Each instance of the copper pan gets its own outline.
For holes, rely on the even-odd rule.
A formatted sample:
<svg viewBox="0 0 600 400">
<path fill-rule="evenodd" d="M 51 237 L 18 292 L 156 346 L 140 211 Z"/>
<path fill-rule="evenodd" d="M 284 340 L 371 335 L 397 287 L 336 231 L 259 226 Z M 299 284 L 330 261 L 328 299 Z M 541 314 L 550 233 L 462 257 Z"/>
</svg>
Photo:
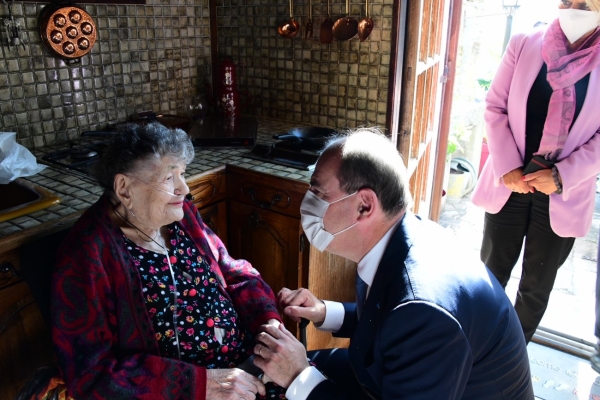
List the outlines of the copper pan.
<svg viewBox="0 0 600 400">
<path fill-rule="evenodd" d="M 78 62 L 81 57 L 90 52 L 97 39 L 97 28 L 95 23 L 87 12 L 78 6 L 61 4 L 51 4 L 43 9 L 39 21 L 39 30 L 41 39 L 48 51 L 52 54 L 65 59 L 70 62 Z"/>
</svg>

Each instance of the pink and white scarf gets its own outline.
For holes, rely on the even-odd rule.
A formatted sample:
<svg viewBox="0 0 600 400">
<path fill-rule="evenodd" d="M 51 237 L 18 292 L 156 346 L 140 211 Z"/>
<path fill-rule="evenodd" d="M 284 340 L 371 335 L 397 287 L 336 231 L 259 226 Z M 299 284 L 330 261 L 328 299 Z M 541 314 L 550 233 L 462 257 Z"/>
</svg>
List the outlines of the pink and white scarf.
<svg viewBox="0 0 600 400">
<path fill-rule="evenodd" d="M 547 79 L 553 90 L 550 101 L 539 150 L 534 154 L 542 155 L 548 160 L 556 160 L 564 146 L 575 114 L 575 83 L 584 77 L 600 64 L 600 29 L 590 36 L 577 51 L 569 54 L 567 48 L 567 40 L 559 25 L 559 21 L 555 20 L 549 26 L 543 37 L 542 46 L 542 57 L 548 68 Z"/>
</svg>

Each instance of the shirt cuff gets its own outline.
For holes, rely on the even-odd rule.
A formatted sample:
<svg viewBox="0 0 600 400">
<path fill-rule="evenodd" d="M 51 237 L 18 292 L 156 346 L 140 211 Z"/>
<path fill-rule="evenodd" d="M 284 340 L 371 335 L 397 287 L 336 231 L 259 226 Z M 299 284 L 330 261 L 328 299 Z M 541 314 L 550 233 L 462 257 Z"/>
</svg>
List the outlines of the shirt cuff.
<svg viewBox="0 0 600 400">
<path fill-rule="evenodd" d="M 288 400 L 306 400 L 314 388 L 320 383 L 327 379 L 324 375 L 315 368 L 311 366 L 302 371 L 294 380 L 288 388 L 285 395 Z"/>
<path fill-rule="evenodd" d="M 344 307 L 342 303 L 324 300 L 324 303 L 326 307 L 326 314 L 323 323 L 319 326 L 316 327 L 322 331 L 332 332 L 336 332 L 342 327 L 344 319 L 345 313 Z"/>
</svg>

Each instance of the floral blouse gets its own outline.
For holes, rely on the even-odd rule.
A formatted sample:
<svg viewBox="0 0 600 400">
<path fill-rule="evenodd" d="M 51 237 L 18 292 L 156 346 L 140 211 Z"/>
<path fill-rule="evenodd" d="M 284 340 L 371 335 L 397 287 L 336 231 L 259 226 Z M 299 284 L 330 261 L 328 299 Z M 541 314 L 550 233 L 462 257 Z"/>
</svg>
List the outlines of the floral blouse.
<svg viewBox="0 0 600 400">
<path fill-rule="evenodd" d="M 194 244 L 176 222 L 168 226 L 171 248 L 168 252 L 169 261 L 164 254 L 147 250 L 138 246 L 124 235 L 126 245 L 141 276 L 146 307 L 152 321 L 161 353 L 166 356 L 209 368 L 233 368 L 245 361 L 252 352 L 254 339 L 244 328 L 238 325 L 238 316 L 228 296 L 219 284 L 216 275 Z M 257 395 L 256 399 L 285 399 L 285 389 L 272 383 L 268 383 L 266 397 Z M 176 328 L 179 336 L 179 352 L 177 346 Z M 174 286 L 172 274 L 176 280 Z"/>
<path fill-rule="evenodd" d="M 171 248 L 168 252 L 169 258 L 168 262 L 165 255 L 144 249 L 125 237 L 127 248 L 132 256 L 141 276 L 146 307 L 153 323 L 161 353 L 172 358 L 176 358 L 208 368 L 232 368 L 247 358 L 247 350 L 251 350 L 253 345 L 247 332 L 237 324 L 237 314 L 230 300 L 218 283 L 217 277 L 196 247 L 175 222 L 168 226 Z M 179 339 L 179 357 L 175 330 L 175 320 Z M 172 273 L 177 285 L 173 285 Z M 175 308 L 175 298 L 178 304 Z M 177 317 L 174 321 L 174 311 Z"/>
</svg>

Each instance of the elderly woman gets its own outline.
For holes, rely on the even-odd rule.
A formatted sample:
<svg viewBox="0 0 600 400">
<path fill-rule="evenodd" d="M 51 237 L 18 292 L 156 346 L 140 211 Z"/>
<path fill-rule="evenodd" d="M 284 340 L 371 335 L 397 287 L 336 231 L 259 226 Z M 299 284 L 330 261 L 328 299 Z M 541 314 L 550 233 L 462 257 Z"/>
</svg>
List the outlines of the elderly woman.
<svg viewBox="0 0 600 400">
<path fill-rule="evenodd" d="M 192 144 L 185 132 L 154 123 L 146 126 L 128 125 L 115 136 L 98 165 L 96 178 L 105 191 L 102 197 L 80 217 L 61 246 L 52 284 L 53 336 L 59 366 L 70 396 L 76 399 L 253 399 L 265 396 L 281 398 L 282 388 L 270 384 L 264 385 L 259 379 L 236 367 L 248 358 L 254 344 L 254 336 L 262 323 L 277 325 L 281 322 L 272 291 L 247 261 L 232 259 L 221 241 L 204 223 L 194 205 L 184 197 L 190 192 L 184 179 L 186 165 L 195 156 Z"/>
<path fill-rule="evenodd" d="M 566 260 L 573 246 L 575 237 L 585 237 L 591 226 L 596 194 L 596 177 L 600 171 L 600 115 L 598 108 L 600 95 L 600 0 L 563 0 L 558 2 L 558 18 L 546 27 L 529 34 L 518 34 L 511 39 L 486 98 L 485 122 L 490 153 L 472 197 L 473 203 L 485 209 L 484 232 L 480 257 L 504 287 L 507 283 L 523 248 L 523 266 L 515 306 L 527 343 L 531 340 L 545 312 L 558 270 Z"/>
</svg>

